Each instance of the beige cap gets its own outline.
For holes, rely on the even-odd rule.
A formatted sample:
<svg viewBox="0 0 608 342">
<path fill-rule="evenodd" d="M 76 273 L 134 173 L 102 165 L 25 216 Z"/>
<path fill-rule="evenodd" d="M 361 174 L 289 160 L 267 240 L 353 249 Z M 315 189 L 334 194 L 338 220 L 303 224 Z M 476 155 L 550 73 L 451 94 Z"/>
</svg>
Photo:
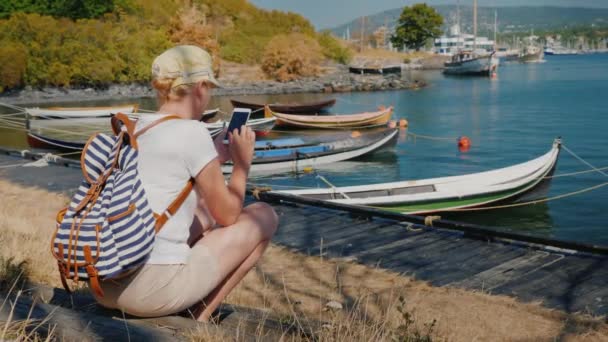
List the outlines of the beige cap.
<svg viewBox="0 0 608 342">
<path fill-rule="evenodd" d="M 175 78 L 171 88 L 186 84 L 191 84 L 206 80 L 218 87 L 221 87 L 220 83 L 215 79 L 212 67 L 212 57 L 203 49 L 197 46 L 189 45 L 180 45 L 167 50 L 157 57 L 155 59 L 152 65 L 152 75 L 154 79 Z"/>
</svg>

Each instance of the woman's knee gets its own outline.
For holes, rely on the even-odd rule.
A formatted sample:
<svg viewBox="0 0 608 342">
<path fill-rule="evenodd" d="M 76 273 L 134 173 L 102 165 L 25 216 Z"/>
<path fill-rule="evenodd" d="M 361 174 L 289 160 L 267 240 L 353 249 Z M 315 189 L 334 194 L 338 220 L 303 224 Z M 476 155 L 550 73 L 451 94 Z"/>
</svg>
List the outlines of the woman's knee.
<svg viewBox="0 0 608 342">
<path fill-rule="evenodd" d="M 251 204 L 244 208 L 245 212 L 253 217 L 262 228 L 264 232 L 264 238 L 269 239 L 273 236 L 276 231 L 278 227 L 278 223 L 279 219 L 277 214 L 273 207 L 263 202 L 257 202 L 252 204 Z"/>
</svg>

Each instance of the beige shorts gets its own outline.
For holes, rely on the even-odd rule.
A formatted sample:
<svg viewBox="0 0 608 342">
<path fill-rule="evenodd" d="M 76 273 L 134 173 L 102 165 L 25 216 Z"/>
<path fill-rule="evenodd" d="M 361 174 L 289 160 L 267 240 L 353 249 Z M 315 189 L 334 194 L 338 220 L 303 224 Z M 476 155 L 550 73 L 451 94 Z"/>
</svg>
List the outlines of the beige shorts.
<svg viewBox="0 0 608 342">
<path fill-rule="evenodd" d="M 197 243 L 192 249 L 187 264 L 173 264 L 169 265 L 147 264 L 133 274 L 123 279 L 115 280 L 109 280 L 102 282 L 101 286 L 105 297 L 95 297 L 100 304 L 108 308 L 119 309 L 129 314 L 142 317 L 153 317 L 173 314 L 189 308 L 206 297 L 221 281 L 218 269 L 218 262 L 206 246 Z"/>
</svg>

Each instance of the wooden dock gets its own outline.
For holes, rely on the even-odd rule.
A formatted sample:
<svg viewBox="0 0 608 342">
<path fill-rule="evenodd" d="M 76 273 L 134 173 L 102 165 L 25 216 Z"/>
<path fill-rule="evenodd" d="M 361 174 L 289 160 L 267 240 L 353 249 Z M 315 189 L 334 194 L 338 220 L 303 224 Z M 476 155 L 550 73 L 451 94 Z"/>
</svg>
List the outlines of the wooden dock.
<svg viewBox="0 0 608 342">
<path fill-rule="evenodd" d="M 261 193 L 261 198 L 274 206 L 280 217 L 279 231 L 272 242 L 305 254 L 335 258 L 344 258 L 373 267 L 378 267 L 409 275 L 437 286 L 451 286 L 516 297 L 523 301 L 541 301 L 545 306 L 569 312 L 583 312 L 595 315 L 608 314 L 608 248 L 528 236 L 455 222 L 435 221 L 432 228 L 424 225 L 424 218 L 383 212 L 371 209 L 359 209 L 316 203 L 297 203 L 294 199 Z M 0 154 L 0 177 L 25 185 L 42 187 L 52 191 L 71 192 L 81 179 L 80 170 L 75 167 L 1 167 L 22 160 Z M 247 201 L 255 201 L 250 196 Z"/>
<path fill-rule="evenodd" d="M 569 312 L 584 312 L 596 315 L 608 314 L 608 255 L 602 253 L 602 248 L 598 246 L 598 253 L 593 253 L 483 235 L 467 233 L 462 224 L 461 230 L 429 227 L 407 221 L 402 221 L 349 212 L 275 200 L 268 198 L 273 204 L 281 219 L 279 230 L 273 241 L 300 252 L 312 255 L 322 255 L 332 258 L 346 258 L 373 267 L 379 267 L 409 275 L 437 286 L 452 286 L 498 294 L 512 296 L 524 301 L 541 301 L 545 306 Z M 441 226 L 442 222 L 437 222 L 436 226 Z"/>
</svg>

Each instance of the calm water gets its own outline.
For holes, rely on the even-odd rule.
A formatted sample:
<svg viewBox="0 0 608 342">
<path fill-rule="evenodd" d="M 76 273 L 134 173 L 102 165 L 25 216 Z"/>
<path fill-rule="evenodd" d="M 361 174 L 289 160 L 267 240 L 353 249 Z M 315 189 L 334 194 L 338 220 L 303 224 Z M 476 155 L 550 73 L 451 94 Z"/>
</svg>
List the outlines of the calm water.
<svg viewBox="0 0 608 342">
<path fill-rule="evenodd" d="M 331 112 L 348 113 L 374 109 L 379 105 L 394 105 L 397 118 L 407 118 L 410 123 L 409 132 L 438 137 L 454 137 L 450 140 L 413 139 L 403 131 L 395 149 L 370 156 L 363 161 L 339 163 L 316 171 L 336 185 L 351 185 L 464 174 L 506 166 L 531 159 L 548 151 L 554 138 L 561 135 L 565 145 L 593 164 L 599 167 L 608 166 L 608 152 L 605 147 L 608 140 L 608 55 L 588 55 L 584 56 L 547 56 L 547 63 L 526 65 L 514 64 L 502 64 L 496 79 L 444 77 L 440 72 L 413 72 L 406 77 L 426 80 L 431 86 L 417 91 L 396 91 L 373 93 L 337 94 L 338 101 Z M 564 239 L 608 245 L 608 187 L 589 193 L 533 206 L 476 213 L 441 215 L 447 218 L 516 230 Z M 584 188 L 608 181 L 607 177 L 597 174 L 587 174 L 578 176 L 553 179 L 548 195 L 553 196 Z M 312 174 L 285 175 L 256 179 L 260 182 L 276 186 L 325 186 Z M 564 151 L 559 159 L 556 174 L 589 169 Z M 0 145 L 24 146 L 23 132 L 0 131 Z M 324 95 L 253 96 L 249 99 L 278 101 L 291 99 L 310 100 Z M 467 153 L 458 152 L 455 138 L 462 135 L 469 136 L 474 144 Z M 231 108 L 227 98 L 217 98 L 214 102 L 228 112 Z M 141 100 L 142 107 L 151 108 L 155 105 L 150 100 Z M 107 104 L 113 102 L 105 101 L 94 104 Z"/>
</svg>

